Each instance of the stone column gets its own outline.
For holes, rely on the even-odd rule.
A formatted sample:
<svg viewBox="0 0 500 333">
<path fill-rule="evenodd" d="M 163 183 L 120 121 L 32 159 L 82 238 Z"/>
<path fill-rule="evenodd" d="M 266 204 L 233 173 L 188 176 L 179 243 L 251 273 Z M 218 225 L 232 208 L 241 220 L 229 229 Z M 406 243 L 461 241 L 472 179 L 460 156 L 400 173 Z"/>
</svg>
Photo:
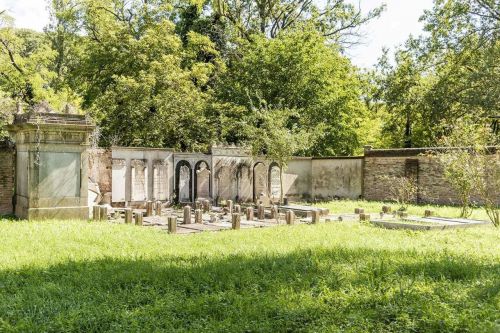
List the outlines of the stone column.
<svg viewBox="0 0 500 333">
<path fill-rule="evenodd" d="M 292 225 L 295 224 L 295 215 L 293 211 L 291 210 L 287 210 L 286 213 L 286 222 L 288 225 Z"/>
<path fill-rule="evenodd" d="M 203 220 L 202 222 L 202 210 L 200 209 L 196 209 L 195 212 L 195 223 L 198 224 L 202 224 Z"/>
<path fill-rule="evenodd" d="M 231 200 L 227 200 L 227 204 L 228 214 L 231 216 L 233 212 L 233 201 Z"/>
<path fill-rule="evenodd" d="M 191 216 L 191 207 L 188 205 L 184 207 L 183 212 L 183 224 L 190 224 L 192 223 Z"/>
<path fill-rule="evenodd" d="M 153 202 L 151 201 L 147 201 L 146 206 L 146 216 L 148 217 L 153 216 Z"/>
<path fill-rule="evenodd" d="M 137 212 L 135 216 L 135 224 L 139 226 L 142 226 L 143 224 L 143 213 L 141 212 Z"/>
<path fill-rule="evenodd" d="M 177 232 L 177 217 L 175 216 L 170 216 L 166 219 L 168 220 L 168 229 L 169 233 L 174 234 Z"/>
<path fill-rule="evenodd" d="M 240 224 L 241 218 L 240 214 L 236 213 L 233 213 L 232 216 L 232 229 L 237 230 L 241 229 L 240 228 Z"/>
<path fill-rule="evenodd" d="M 262 203 L 258 205 L 258 207 L 257 216 L 259 220 L 264 220 L 265 218 L 265 211 L 264 206 Z"/>
<path fill-rule="evenodd" d="M 320 212 L 319 210 L 316 210 L 312 211 L 312 223 L 315 224 L 319 223 L 320 219 Z"/>
<path fill-rule="evenodd" d="M 246 210 L 246 217 L 247 221 L 253 221 L 254 217 L 254 211 L 253 207 L 247 207 Z"/>
<path fill-rule="evenodd" d="M 125 208 L 125 223 L 129 224 L 132 223 L 132 217 L 133 213 L 131 208 Z"/>
</svg>

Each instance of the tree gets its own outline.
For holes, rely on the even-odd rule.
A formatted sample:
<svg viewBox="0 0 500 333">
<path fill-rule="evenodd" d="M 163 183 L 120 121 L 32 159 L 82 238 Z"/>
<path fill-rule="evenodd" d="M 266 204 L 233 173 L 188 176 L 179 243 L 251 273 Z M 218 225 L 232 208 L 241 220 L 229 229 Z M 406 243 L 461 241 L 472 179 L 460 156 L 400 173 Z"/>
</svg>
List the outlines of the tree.
<svg viewBox="0 0 500 333">
<path fill-rule="evenodd" d="M 500 79 L 498 60 L 500 56 L 499 21 L 500 4 L 493 0 L 435 0 L 433 9 L 426 11 L 422 19 L 425 23 L 427 34 L 416 38 L 410 37 L 405 45 L 396 50 L 394 66 L 384 56 L 380 63 L 379 100 L 384 101 L 392 118 L 385 128 L 385 133 L 391 137 L 394 145 L 410 147 L 435 145 L 445 132 L 442 124 L 449 123 L 466 116 L 472 119 L 479 124 L 489 122 L 490 117 L 500 113 L 500 89 L 497 83 Z"/>
<path fill-rule="evenodd" d="M 241 56 L 229 63 L 227 72 L 223 75 L 216 89 L 218 99 L 245 108 L 246 112 L 239 113 L 236 122 L 254 123 L 257 129 L 260 122 L 252 120 L 254 116 L 253 109 L 264 102 L 269 109 L 282 109 L 295 110 L 286 121 L 288 129 L 296 128 L 317 134 L 320 138 L 315 145 L 300 153 L 305 154 L 323 156 L 353 153 L 356 147 L 360 146 L 358 128 L 367 115 L 365 106 L 360 97 L 362 89 L 360 75 L 347 58 L 343 57 L 336 48 L 326 43 L 326 39 L 312 27 L 307 25 L 299 29 L 289 29 L 272 40 L 258 35 L 253 42 L 246 43 L 240 51 Z M 239 139 L 245 142 L 245 137 Z"/>
</svg>

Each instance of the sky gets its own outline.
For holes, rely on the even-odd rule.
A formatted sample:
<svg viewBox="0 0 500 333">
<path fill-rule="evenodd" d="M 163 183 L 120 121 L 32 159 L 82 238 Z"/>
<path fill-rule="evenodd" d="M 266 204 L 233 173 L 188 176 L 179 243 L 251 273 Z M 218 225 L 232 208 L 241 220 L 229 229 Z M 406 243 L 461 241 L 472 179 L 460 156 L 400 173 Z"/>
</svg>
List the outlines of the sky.
<svg viewBox="0 0 500 333">
<path fill-rule="evenodd" d="M 358 5 L 358 1 L 365 12 L 384 3 L 388 6 L 380 18 L 371 22 L 362 29 L 365 35 L 361 44 L 347 51 L 354 64 L 360 67 L 368 68 L 372 66 L 376 63 L 382 52 L 382 48 L 385 47 L 392 49 L 405 41 L 410 34 L 419 35 L 424 25 L 418 21 L 424 10 L 432 8 L 432 0 L 347 0 Z M 0 10 L 6 9 L 10 15 L 14 18 L 16 27 L 28 28 L 41 31 L 48 22 L 47 0 L 0 0 Z"/>
</svg>

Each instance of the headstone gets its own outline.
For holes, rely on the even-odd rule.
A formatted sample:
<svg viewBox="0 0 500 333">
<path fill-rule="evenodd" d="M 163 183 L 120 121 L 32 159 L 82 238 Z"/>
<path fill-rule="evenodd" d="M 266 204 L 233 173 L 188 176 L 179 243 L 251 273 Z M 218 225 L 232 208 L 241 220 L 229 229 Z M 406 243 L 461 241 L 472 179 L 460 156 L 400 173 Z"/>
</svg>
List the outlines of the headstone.
<svg viewBox="0 0 500 333">
<path fill-rule="evenodd" d="M 168 200 L 168 166 L 166 160 L 155 160 L 153 164 L 153 195 L 154 199 L 159 200 Z"/>
<path fill-rule="evenodd" d="M 107 221 L 108 217 L 108 207 L 104 205 L 102 206 L 100 206 L 100 213 L 99 220 L 103 221 Z"/>
<path fill-rule="evenodd" d="M 232 216 L 232 229 L 237 230 L 241 229 L 240 228 L 240 224 L 241 218 L 240 214 L 236 213 L 233 213 Z"/>
<path fill-rule="evenodd" d="M 239 169 L 237 174 L 238 182 L 238 197 L 241 202 L 251 202 L 253 194 L 252 173 L 251 168 L 243 164 Z"/>
<path fill-rule="evenodd" d="M 286 213 L 285 218 L 286 216 L 286 222 L 288 225 L 292 225 L 295 224 L 295 215 L 293 211 L 291 210 L 287 210 Z"/>
<path fill-rule="evenodd" d="M 233 212 L 233 201 L 231 200 L 227 200 L 227 206 L 228 214 L 231 216 Z"/>
<path fill-rule="evenodd" d="M 271 198 L 270 198 L 272 202 L 277 202 L 280 200 L 281 194 L 281 172 L 279 167 L 275 165 L 271 167 L 270 174 L 270 192 Z"/>
<path fill-rule="evenodd" d="M 168 229 L 169 233 L 174 234 L 177 232 L 177 217 L 175 216 L 169 216 L 167 220 L 168 220 Z"/>
<path fill-rule="evenodd" d="M 112 159 L 112 202 L 126 202 L 125 192 L 126 193 L 125 187 L 126 189 L 126 161 L 123 159 Z"/>
<path fill-rule="evenodd" d="M 190 194 L 190 185 L 191 179 L 190 170 L 188 166 L 183 164 L 180 168 L 179 173 L 179 201 L 182 202 L 189 202 L 191 197 Z"/>
<path fill-rule="evenodd" d="M 234 205 L 234 210 L 232 210 L 236 213 L 241 214 L 241 206 L 239 205 Z"/>
<path fill-rule="evenodd" d="M 151 201 L 147 201 L 146 204 L 146 216 L 149 217 L 153 216 L 153 202 Z"/>
<path fill-rule="evenodd" d="M 132 201 L 145 201 L 147 198 L 147 183 L 148 178 L 147 165 L 146 160 L 135 159 L 131 161 L 131 183 L 132 187 L 131 191 L 132 197 Z"/>
<path fill-rule="evenodd" d="M 96 205 L 94 206 L 93 207 L 93 220 L 95 221 L 99 221 L 100 219 L 100 206 Z"/>
<path fill-rule="evenodd" d="M 195 223 L 198 224 L 202 224 L 203 220 L 202 222 L 202 210 L 198 209 L 196 209 L 195 212 Z"/>
<path fill-rule="evenodd" d="M 210 176 L 211 172 L 208 169 L 208 165 L 204 162 L 202 162 L 199 167 L 196 171 L 196 182 L 197 198 L 206 198 L 210 197 Z"/>
<path fill-rule="evenodd" d="M 210 201 L 208 200 L 204 200 L 203 203 L 203 211 L 205 212 L 209 212 L 210 210 Z"/>
<path fill-rule="evenodd" d="M 190 224 L 192 223 L 191 216 L 191 207 L 188 205 L 184 207 L 183 212 L 183 223 L 186 224 Z"/>
<path fill-rule="evenodd" d="M 265 209 L 263 205 L 264 204 L 259 204 L 258 207 L 257 214 L 258 220 L 264 220 L 265 218 Z"/>
<path fill-rule="evenodd" d="M 312 223 L 315 224 L 316 224 L 320 222 L 320 212 L 319 210 L 316 210 L 312 211 Z"/>
<path fill-rule="evenodd" d="M 201 202 L 198 200 L 196 200 L 195 203 L 195 210 L 197 210 L 201 208 Z"/>
<path fill-rule="evenodd" d="M 135 215 L 135 224 L 141 226 L 143 225 L 143 213 L 141 212 L 137 212 Z"/>
<path fill-rule="evenodd" d="M 132 217 L 133 215 L 132 208 L 125 208 L 124 213 L 125 211 L 125 223 L 130 224 L 132 223 Z"/>
<path fill-rule="evenodd" d="M 254 211 L 253 207 L 247 207 L 246 210 L 246 217 L 247 221 L 253 221 L 254 217 Z"/>
<path fill-rule="evenodd" d="M 260 162 L 254 166 L 254 193 L 256 193 L 256 200 L 260 200 L 260 195 L 263 194 L 268 193 L 267 185 L 268 181 L 267 175 L 268 173 L 267 167 L 262 163 Z"/>
</svg>

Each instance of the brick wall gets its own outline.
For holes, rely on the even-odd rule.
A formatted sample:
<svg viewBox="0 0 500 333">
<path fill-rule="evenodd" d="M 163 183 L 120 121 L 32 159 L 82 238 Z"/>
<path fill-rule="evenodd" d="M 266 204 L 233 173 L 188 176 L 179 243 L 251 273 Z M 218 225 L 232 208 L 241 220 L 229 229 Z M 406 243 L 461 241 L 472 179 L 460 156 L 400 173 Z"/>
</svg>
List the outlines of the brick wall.
<svg viewBox="0 0 500 333">
<path fill-rule="evenodd" d="M 108 149 L 93 149 L 89 151 L 89 177 L 92 181 L 98 183 L 101 194 L 102 193 L 112 192 L 112 151 Z"/>
<path fill-rule="evenodd" d="M 12 200 L 14 195 L 15 165 L 15 155 L 13 147 L 12 147 L 5 143 L 0 142 L 0 215 L 10 214 L 13 213 L 13 204 Z"/>
<path fill-rule="evenodd" d="M 363 194 L 366 199 L 371 200 L 391 200 L 389 189 L 390 184 L 382 177 L 400 177 L 412 175 L 416 177 L 419 190 L 419 199 L 423 202 L 427 202 L 443 204 L 455 204 L 459 203 L 458 198 L 443 174 L 443 169 L 436 157 L 433 157 L 426 154 L 429 150 L 425 148 L 418 149 L 403 149 L 371 150 L 365 151 L 364 168 L 364 179 Z M 473 200 L 478 200 L 478 198 L 473 198 Z"/>
</svg>

